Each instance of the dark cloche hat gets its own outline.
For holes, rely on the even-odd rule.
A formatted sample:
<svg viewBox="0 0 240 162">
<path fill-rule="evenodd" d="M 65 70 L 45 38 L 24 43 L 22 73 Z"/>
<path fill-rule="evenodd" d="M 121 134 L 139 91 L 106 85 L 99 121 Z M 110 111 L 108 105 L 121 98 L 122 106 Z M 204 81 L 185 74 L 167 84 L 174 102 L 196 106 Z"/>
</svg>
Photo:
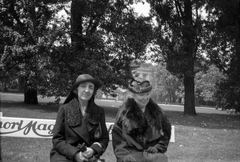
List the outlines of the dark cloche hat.
<svg viewBox="0 0 240 162">
<path fill-rule="evenodd" d="M 101 83 L 90 75 L 88 74 L 82 74 L 78 76 L 75 82 L 72 87 L 75 88 L 76 87 L 81 83 L 88 82 L 92 82 L 95 86 L 95 90 L 99 89 L 101 87 Z"/>
<path fill-rule="evenodd" d="M 140 78 L 132 78 L 129 83 L 128 86 L 129 91 L 133 92 L 134 93 L 143 93 L 150 92 L 152 90 L 152 86 L 150 82 L 147 80 Z"/>
<path fill-rule="evenodd" d="M 101 86 L 101 83 L 90 75 L 88 74 L 82 74 L 78 76 L 70 91 L 70 92 L 66 98 L 64 102 L 64 104 L 68 103 L 69 102 L 76 96 L 76 92 L 73 91 L 76 91 L 76 87 L 78 87 L 80 83 L 88 82 L 92 82 L 94 85 L 94 89 L 95 93 Z"/>
</svg>

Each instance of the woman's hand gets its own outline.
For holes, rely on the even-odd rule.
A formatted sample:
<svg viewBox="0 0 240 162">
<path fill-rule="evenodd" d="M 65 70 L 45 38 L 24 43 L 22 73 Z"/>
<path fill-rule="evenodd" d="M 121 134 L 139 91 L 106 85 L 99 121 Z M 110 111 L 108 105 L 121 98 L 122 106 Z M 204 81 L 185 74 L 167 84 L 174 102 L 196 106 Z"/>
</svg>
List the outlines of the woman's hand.
<svg viewBox="0 0 240 162">
<path fill-rule="evenodd" d="M 157 153 L 158 152 L 157 148 L 153 147 L 149 147 L 147 150 L 148 153 Z"/>
<path fill-rule="evenodd" d="M 135 158 L 131 155 L 128 155 L 124 157 L 123 162 L 136 162 Z"/>
<path fill-rule="evenodd" d="M 92 157 L 94 153 L 94 150 L 92 148 L 88 147 L 86 149 L 82 154 L 84 157 L 88 159 Z"/>
<path fill-rule="evenodd" d="M 88 161 L 82 154 L 82 152 L 78 152 L 77 154 L 76 152 L 75 159 L 77 162 L 81 162 Z"/>
</svg>

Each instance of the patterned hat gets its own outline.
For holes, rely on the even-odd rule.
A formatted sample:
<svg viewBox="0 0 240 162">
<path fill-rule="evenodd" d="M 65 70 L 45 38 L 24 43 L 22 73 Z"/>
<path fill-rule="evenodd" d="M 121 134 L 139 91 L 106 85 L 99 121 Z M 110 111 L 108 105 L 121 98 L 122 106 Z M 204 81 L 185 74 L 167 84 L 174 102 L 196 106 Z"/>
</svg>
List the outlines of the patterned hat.
<svg viewBox="0 0 240 162">
<path fill-rule="evenodd" d="M 132 78 L 129 83 L 128 88 L 131 92 L 136 93 L 143 93 L 150 92 L 152 90 L 152 86 L 150 82 L 147 80 L 145 80 L 141 78 Z"/>
</svg>

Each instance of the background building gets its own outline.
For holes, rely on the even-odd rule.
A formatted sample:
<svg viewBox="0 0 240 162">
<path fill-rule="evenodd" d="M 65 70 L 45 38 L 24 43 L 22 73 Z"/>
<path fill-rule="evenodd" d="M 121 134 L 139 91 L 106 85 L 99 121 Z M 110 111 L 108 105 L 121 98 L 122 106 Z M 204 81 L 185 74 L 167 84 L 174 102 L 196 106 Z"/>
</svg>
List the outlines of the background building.
<svg viewBox="0 0 240 162">
<path fill-rule="evenodd" d="M 153 65 L 148 63 L 144 63 L 140 64 L 140 66 L 134 70 L 133 69 L 133 74 L 135 77 L 139 77 L 145 79 L 149 81 L 151 81 L 151 70 Z"/>
<path fill-rule="evenodd" d="M 139 65 L 139 68 L 138 66 L 133 64 L 132 67 L 136 67 L 137 68 L 132 71 L 134 77 L 139 77 L 147 80 L 151 82 L 151 72 L 152 74 L 151 70 L 153 65 L 151 64 L 145 63 L 143 63 Z M 124 101 L 128 98 L 131 97 L 131 93 L 126 89 L 119 88 L 116 90 L 115 91 L 117 94 L 118 95 L 117 100 Z"/>
</svg>

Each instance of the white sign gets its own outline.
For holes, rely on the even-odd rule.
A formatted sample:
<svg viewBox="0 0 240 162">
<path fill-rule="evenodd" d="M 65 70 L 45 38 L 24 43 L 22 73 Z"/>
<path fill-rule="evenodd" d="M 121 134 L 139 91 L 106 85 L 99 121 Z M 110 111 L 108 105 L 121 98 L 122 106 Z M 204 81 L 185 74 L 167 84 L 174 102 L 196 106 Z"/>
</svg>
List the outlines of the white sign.
<svg viewBox="0 0 240 162">
<path fill-rule="evenodd" d="M 22 118 L 4 117 L 2 116 L 2 112 L 0 112 L 0 136 L 15 137 L 37 138 L 52 138 L 53 133 L 52 132 L 55 124 L 55 120 L 44 119 L 30 118 Z M 113 124 L 115 123 L 107 122 L 106 125 L 109 133 L 109 137 L 111 141 L 112 139 L 112 132 Z M 171 137 L 170 142 L 175 142 L 175 128 L 176 127 L 172 126 L 172 133 Z"/>
<path fill-rule="evenodd" d="M 34 119 L 28 118 L 15 118 L 5 117 L 1 117 L 0 124 L 0 134 L 1 136 L 20 137 L 47 138 L 51 138 L 52 136 L 52 131 L 54 127 L 55 121 L 55 120 Z"/>
<path fill-rule="evenodd" d="M 42 119 L 30 118 L 18 118 L 6 117 L 0 116 L 0 136 L 17 137 L 37 138 L 52 138 L 53 132 L 52 134 L 53 128 L 54 128 L 55 120 Z M 109 134 L 110 135 L 112 131 L 113 123 L 106 123 Z"/>
</svg>

